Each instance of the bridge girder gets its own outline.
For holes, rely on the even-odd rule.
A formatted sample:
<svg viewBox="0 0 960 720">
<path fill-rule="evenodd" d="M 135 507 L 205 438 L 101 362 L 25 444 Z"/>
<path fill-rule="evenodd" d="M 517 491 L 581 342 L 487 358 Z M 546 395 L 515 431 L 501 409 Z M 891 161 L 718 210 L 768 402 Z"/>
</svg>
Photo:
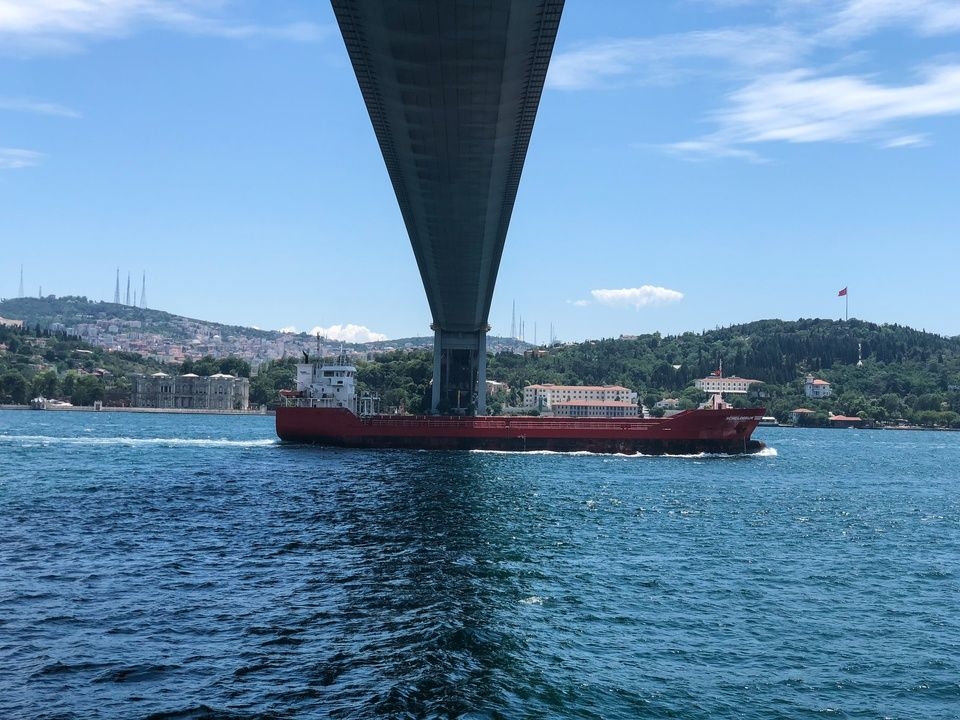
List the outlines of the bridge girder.
<svg viewBox="0 0 960 720">
<path fill-rule="evenodd" d="M 473 368 L 473 404 L 482 412 L 484 401 L 485 338 L 495 282 L 524 163 L 564 3 L 560 0 L 331 0 L 390 177 L 424 285 L 435 329 L 435 369 L 451 366 L 449 357 L 441 363 L 442 353 L 473 353 L 472 359 L 457 361 Z M 449 388 L 435 376 L 434 411 Z"/>
<path fill-rule="evenodd" d="M 485 330 L 506 235 L 564 1 L 558 0 L 333 0 L 332 4 L 391 179 L 425 287 L 435 326 L 452 332 Z"/>
</svg>

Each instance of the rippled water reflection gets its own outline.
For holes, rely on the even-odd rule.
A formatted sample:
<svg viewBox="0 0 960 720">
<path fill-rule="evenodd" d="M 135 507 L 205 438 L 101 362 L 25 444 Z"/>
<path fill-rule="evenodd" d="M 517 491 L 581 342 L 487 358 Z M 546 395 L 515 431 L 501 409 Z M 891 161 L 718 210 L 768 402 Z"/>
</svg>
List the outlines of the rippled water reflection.
<svg viewBox="0 0 960 720">
<path fill-rule="evenodd" d="M 960 706 L 960 618 L 957 611 L 960 528 L 957 487 L 960 434 L 762 429 L 775 452 L 748 458 L 644 458 L 484 453 L 361 452 L 280 445 L 274 441 L 271 418 L 7 412 L 0 418 L 0 718 L 411 717 L 755 718 L 808 716 L 953 718 Z"/>
</svg>

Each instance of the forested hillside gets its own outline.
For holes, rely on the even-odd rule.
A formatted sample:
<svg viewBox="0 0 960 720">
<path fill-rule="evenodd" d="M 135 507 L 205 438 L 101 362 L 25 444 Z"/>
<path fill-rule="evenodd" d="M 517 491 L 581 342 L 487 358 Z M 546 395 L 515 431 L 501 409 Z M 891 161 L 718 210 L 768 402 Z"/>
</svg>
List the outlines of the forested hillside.
<svg viewBox="0 0 960 720">
<path fill-rule="evenodd" d="M 152 373 L 164 368 L 160 362 L 129 352 L 111 352 L 88 344 L 63 332 L 53 332 L 36 328 L 18 328 L 0 325 L 0 403 L 24 404 L 34 397 L 65 398 L 79 405 L 91 405 L 94 401 L 115 399 L 117 404 L 129 403 L 130 377 L 135 373 Z"/>
<path fill-rule="evenodd" d="M 736 402 L 764 405 L 782 421 L 797 407 L 809 407 L 824 420 L 830 412 L 884 421 L 901 418 L 926 424 L 960 425 L 960 394 L 954 388 L 960 385 L 960 338 L 948 338 L 895 325 L 880 325 L 853 320 L 847 322 L 815 319 L 793 321 L 765 320 L 702 333 L 663 337 L 658 333 L 630 338 L 600 340 L 546 349 L 536 354 L 521 355 L 502 353 L 489 358 L 488 378 L 509 384 L 510 396 L 493 398 L 493 409 L 518 404 L 518 394 L 526 384 L 543 383 L 597 385 L 620 384 L 638 391 L 648 407 L 664 397 L 677 397 L 689 408 L 705 396 L 693 388 L 693 381 L 723 366 L 724 373 L 764 381 L 749 398 L 731 398 Z M 361 367 L 360 380 L 381 394 L 387 404 L 421 410 L 431 374 L 429 353 L 380 355 L 378 362 Z M 816 401 L 805 397 L 801 386 L 808 372 L 833 384 L 834 397 Z"/>
<path fill-rule="evenodd" d="M 263 338 L 277 336 L 276 332 L 198 320 L 187 318 L 156 309 L 144 308 L 117 303 L 95 302 L 81 296 L 68 296 L 56 297 L 51 295 L 43 298 L 26 297 L 6 299 L 0 302 L 0 315 L 23 320 L 25 325 L 47 329 L 54 325 L 71 326 L 105 320 L 116 321 L 134 321 L 140 323 L 145 332 L 163 333 L 170 341 L 187 341 L 193 337 L 191 330 L 198 326 L 202 327 L 210 334 L 240 334 Z"/>
<path fill-rule="evenodd" d="M 899 420 L 933 426 L 960 427 L 960 340 L 893 325 L 812 319 L 793 321 L 766 320 L 700 333 L 664 336 L 658 333 L 545 348 L 522 355 L 505 352 L 488 357 L 488 379 L 508 383 L 510 392 L 493 397 L 489 405 L 494 413 L 518 405 L 523 386 L 534 383 L 585 385 L 620 384 L 637 391 L 648 408 L 663 398 L 679 398 L 682 407 L 693 407 L 705 397 L 692 383 L 723 365 L 724 374 L 760 380 L 749 396 L 727 398 L 738 404 L 762 405 L 783 422 L 794 409 L 804 407 L 814 411 L 811 422 L 826 423 L 830 412 L 884 422 Z M 78 404 L 101 397 L 121 404 L 134 372 L 213 372 L 218 370 L 246 375 L 250 366 L 235 358 L 206 359 L 170 366 L 129 352 L 111 352 L 83 343 L 77 338 L 36 328 L 19 329 L 0 326 L 0 402 L 22 402 L 38 394 L 72 399 Z M 397 351 L 377 355 L 374 361 L 357 363 L 360 387 L 380 394 L 383 409 L 402 408 L 409 412 L 424 412 L 429 402 L 433 355 L 427 350 Z M 279 389 L 293 386 L 297 357 L 265 363 L 251 380 L 250 401 L 254 404 L 277 404 Z M 833 397 L 817 400 L 805 397 L 802 383 L 808 373 L 832 383 Z"/>
</svg>

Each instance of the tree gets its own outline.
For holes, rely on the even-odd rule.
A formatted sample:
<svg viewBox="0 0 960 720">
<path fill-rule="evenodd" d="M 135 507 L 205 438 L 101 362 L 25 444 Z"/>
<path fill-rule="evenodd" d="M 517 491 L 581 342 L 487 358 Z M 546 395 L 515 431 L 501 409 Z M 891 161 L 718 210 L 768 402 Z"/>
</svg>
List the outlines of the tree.
<svg viewBox="0 0 960 720">
<path fill-rule="evenodd" d="M 17 404 L 26 404 L 29 386 L 27 381 L 21 373 L 15 370 L 9 370 L 0 377 L 0 398 L 5 402 Z"/>
<path fill-rule="evenodd" d="M 208 376 L 216 374 L 220 371 L 220 367 L 219 362 L 211 356 L 206 356 L 194 362 L 193 369 L 194 373 L 201 376 Z"/>
<path fill-rule="evenodd" d="M 899 417 L 902 411 L 902 400 L 896 393 L 884 393 L 879 400 L 881 405 L 890 417 Z"/>
<path fill-rule="evenodd" d="M 295 388 L 296 372 L 296 359 L 288 359 L 267 363 L 260 367 L 257 375 L 251 380 L 250 387 L 249 402 L 254 405 L 262 405 L 275 406 L 279 404 L 279 390 Z"/>
<path fill-rule="evenodd" d="M 933 393 L 926 393 L 919 396 L 914 406 L 915 411 L 941 411 L 944 402 L 944 399 L 941 395 Z"/>
<path fill-rule="evenodd" d="M 31 393 L 32 397 L 39 397 L 52 398 L 57 396 L 60 391 L 60 380 L 55 370 L 47 370 L 36 375 L 31 384 Z"/>
<path fill-rule="evenodd" d="M 61 392 L 63 395 L 69 397 L 73 395 L 79 375 L 74 371 L 68 371 L 65 375 L 62 381 Z"/>
<path fill-rule="evenodd" d="M 104 399 L 104 388 L 100 378 L 94 375 L 82 375 L 77 380 L 71 398 L 72 405 L 85 406 L 93 405 L 95 401 Z"/>
<path fill-rule="evenodd" d="M 219 369 L 221 373 L 230 374 L 239 377 L 250 377 L 251 369 L 250 364 L 246 361 L 239 358 L 232 357 L 222 358 L 219 362 Z"/>
</svg>

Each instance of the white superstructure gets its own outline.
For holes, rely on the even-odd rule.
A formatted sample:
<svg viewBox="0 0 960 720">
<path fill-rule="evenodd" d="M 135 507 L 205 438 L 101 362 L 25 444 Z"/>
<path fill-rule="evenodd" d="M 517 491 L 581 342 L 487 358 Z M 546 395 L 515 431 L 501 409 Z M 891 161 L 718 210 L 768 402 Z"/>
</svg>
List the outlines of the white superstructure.
<svg viewBox="0 0 960 720">
<path fill-rule="evenodd" d="M 356 367 L 348 363 L 341 357 L 331 364 L 322 364 L 321 360 L 297 364 L 296 393 L 284 396 L 295 401 L 298 406 L 312 407 L 345 408 L 357 414 L 356 377 Z"/>
</svg>

